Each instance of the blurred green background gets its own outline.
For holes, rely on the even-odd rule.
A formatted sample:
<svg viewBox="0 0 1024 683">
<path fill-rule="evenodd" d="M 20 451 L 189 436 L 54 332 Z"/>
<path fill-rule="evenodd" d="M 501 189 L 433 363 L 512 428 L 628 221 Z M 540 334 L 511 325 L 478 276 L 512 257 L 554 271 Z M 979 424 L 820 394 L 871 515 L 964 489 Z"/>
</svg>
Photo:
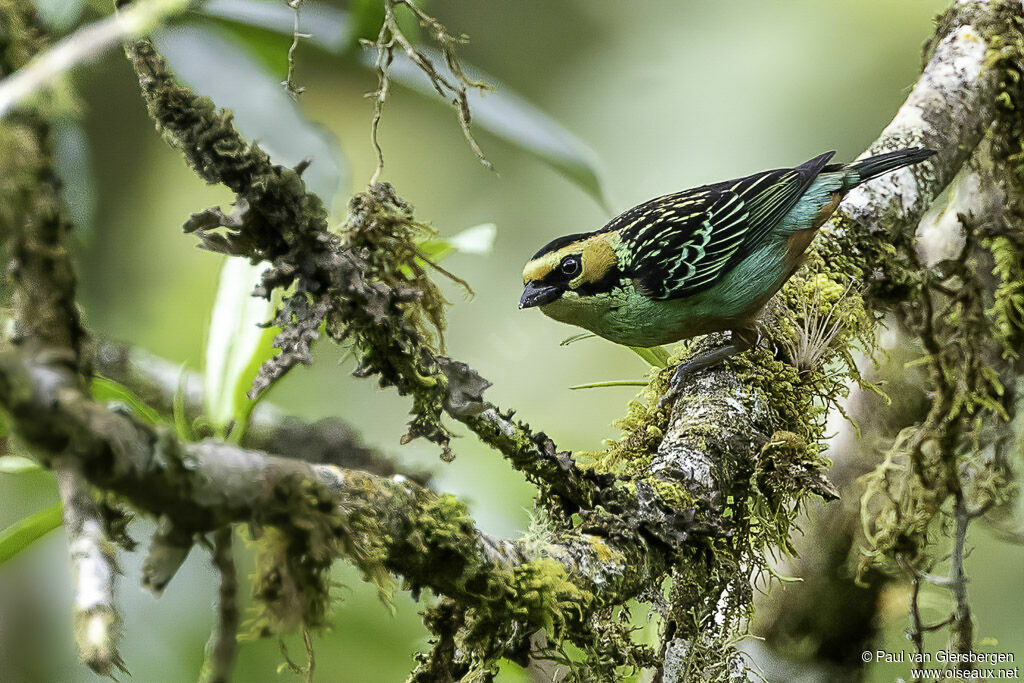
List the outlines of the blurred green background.
<svg viewBox="0 0 1024 683">
<path fill-rule="evenodd" d="M 888 122 L 920 71 L 922 46 L 945 2 L 938 0 L 635 1 L 597 0 L 466 2 L 433 0 L 427 7 L 453 31 L 472 37 L 460 54 L 565 126 L 593 150 L 614 213 L 669 191 L 798 162 L 833 148 L 839 160 L 857 156 Z M 596 228 L 611 216 L 578 186 L 518 148 L 480 130 L 479 140 L 498 173 L 481 168 L 464 142 L 453 113 L 438 100 L 395 86 L 380 131 L 387 162 L 384 177 L 444 236 L 486 221 L 498 224 L 498 238 L 490 257 L 454 255 L 445 265 L 472 284 L 476 294 L 471 301 L 443 282 L 450 299 L 448 350 L 495 382 L 488 395 L 572 449 L 597 449 L 634 391 L 626 387 L 572 392 L 567 387 L 589 381 L 640 377 L 646 367 L 631 351 L 594 339 L 560 347 L 573 331 L 531 311 L 517 311 L 522 262 L 554 236 Z M 203 344 L 222 257 L 198 250 L 180 226 L 191 212 L 232 200 L 225 188 L 204 186 L 152 129 L 127 62 L 116 52 L 75 72 L 71 79 L 82 99 L 80 127 L 65 130 L 61 147 L 79 231 L 80 301 L 88 326 L 97 335 L 127 341 L 193 369 L 202 368 Z M 469 437 L 455 440 L 456 462 L 442 465 L 429 444 L 399 445 L 409 403 L 392 392 L 352 378 L 342 351 L 324 343 L 312 368 L 297 368 L 272 393 L 269 400 L 304 418 L 343 415 L 374 445 L 411 464 L 432 466 L 436 485 L 466 501 L 485 532 L 516 536 L 528 527 L 532 488 L 499 457 Z M 60 531 L 0 568 L 0 681 L 85 681 L 95 677 L 75 661 L 71 635 L 69 571 Z M 135 681 L 194 681 L 210 626 L 215 581 L 207 556 L 196 550 L 160 599 L 138 587 L 140 555 L 123 556 L 124 657 Z M 400 593 L 392 615 L 348 567 L 338 566 L 335 577 L 343 586 L 331 631 L 316 639 L 318 681 L 402 681 L 427 638 L 412 600 Z M 351 59 L 307 44 L 299 48 L 297 80 L 306 90 L 299 103 L 321 140 L 335 139 L 341 150 L 339 192 L 333 200 L 340 221 L 348 195 L 366 185 L 375 163 L 369 137 L 371 105 L 362 95 L 376 87 L 374 74 Z M 1019 602 L 1024 586 L 1024 549 L 997 542 L 976 526 L 968 566 L 978 639 L 997 639 L 983 649 L 1024 654 Z M 232 65 L 218 41 L 231 41 L 226 22 L 194 17 L 161 39 L 201 76 Z M 52 475 L 0 475 L 0 527 L 56 500 Z M 261 641 L 241 645 L 238 681 L 274 681 L 280 658 L 275 642 Z M 303 123 L 278 102 L 280 93 L 239 86 L 231 95 L 291 134 Z M 248 44 L 276 81 L 281 80 L 288 39 L 267 31 L 249 31 Z M 884 646 L 902 651 L 905 610 L 888 609 Z M 197 26 L 213 32 L 206 51 L 191 52 L 185 39 Z M 871 666 L 870 680 L 885 681 L 907 673 L 904 667 Z M 311 171 L 331 176 L 330 160 L 315 159 Z M 526 675 L 510 664 L 501 680 L 523 680 Z M 133 530 L 144 541 L 151 526 L 140 521 Z M 241 572 L 251 570 L 247 553 L 241 552 Z"/>
</svg>

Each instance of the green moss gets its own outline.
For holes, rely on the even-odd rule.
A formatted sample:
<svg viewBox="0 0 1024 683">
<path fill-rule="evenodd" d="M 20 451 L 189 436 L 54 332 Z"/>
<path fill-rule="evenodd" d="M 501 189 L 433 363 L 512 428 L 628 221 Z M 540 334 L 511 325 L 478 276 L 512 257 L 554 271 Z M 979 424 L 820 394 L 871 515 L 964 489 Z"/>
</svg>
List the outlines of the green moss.
<svg viewBox="0 0 1024 683">
<path fill-rule="evenodd" d="M 999 3 L 997 12 L 998 30 L 989 41 L 988 67 L 1000 75 L 996 103 L 999 116 L 990 136 L 996 163 L 1010 170 L 1009 200 L 1006 211 L 1012 222 L 1019 226 L 1024 219 L 1024 87 L 1024 24 L 1014 3 Z M 1011 224 L 1002 233 L 982 239 L 982 245 L 991 252 L 994 263 L 993 272 L 999 279 L 992 306 L 986 311 L 992 320 L 995 335 L 1004 345 L 1004 359 L 1015 360 L 1024 343 L 1024 237 Z"/>
<path fill-rule="evenodd" d="M 256 559 L 256 568 L 252 588 L 257 611 L 251 623 L 251 635 L 262 636 L 291 632 L 300 626 L 317 629 L 326 626 L 331 599 L 329 574 L 331 565 L 339 558 L 348 559 L 363 571 L 365 578 L 376 585 L 385 601 L 393 590 L 391 579 L 384 567 L 385 556 L 381 549 L 386 539 L 368 536 L 365 526 L 359 527 L 338 507 L 334 498 L 322 484 L 298 476 L 281 479 L 274 488 L 275 505 L 267 508 L 276 511 L 254 519 Z"/>
<path fill-rule="evenodd" d="M 618 553 L 615 553 L 598 537 L 587 534 L 584 536 L 593 550 L 597 559 L 601 562 L 606 563 L 611 563 Z"/>
<path fill-rule="evenodd" d="M 993 305 L 985 311 L 992 319 L 996 338 L 1002 341 L 1004 359 L 1016 359 L 1024 345 L 1024 241 L 1016 242 L 1008 236 L 1002 235 L 986 239 L 982 243 L 992 254 L 994 265 L 993 273 L 1000 281 L 995 291 Z"/>
</svg>

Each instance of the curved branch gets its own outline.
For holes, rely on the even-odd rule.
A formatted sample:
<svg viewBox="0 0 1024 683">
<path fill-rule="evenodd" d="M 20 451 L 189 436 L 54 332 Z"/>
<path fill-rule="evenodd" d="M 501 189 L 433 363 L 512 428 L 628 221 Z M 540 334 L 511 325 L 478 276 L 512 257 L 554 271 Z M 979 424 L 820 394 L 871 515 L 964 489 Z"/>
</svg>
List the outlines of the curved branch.
<svg viewBox="0 0 1024 683">
<path fill-rule="evenodd" d="M 257 405 L 251 416 L 241 443 L 243 447 L 316 463 L 334 464 L 341 467 L 362 470 L 383 476 L 402 474 L 423 486 L 432 479 L 429 472 L 402 467 L 396 460 L 363 444 L 352 426 L 341 418 L 329 417 L 310 423 L 289 415 L 277 406 L 264 401 Z M 204 415 L 201 377 L 195 372 L 182 371 L 181 366 L 142 350 L 108 342 L 98 342 L 92 358 L 94 371 L 124 385 L 162 416 L 173 417 L 175 401 L 180 396 L 185 419 L 192 425 Z M 212 431 L 199 436 L 212 436 Z"/>
</svg>

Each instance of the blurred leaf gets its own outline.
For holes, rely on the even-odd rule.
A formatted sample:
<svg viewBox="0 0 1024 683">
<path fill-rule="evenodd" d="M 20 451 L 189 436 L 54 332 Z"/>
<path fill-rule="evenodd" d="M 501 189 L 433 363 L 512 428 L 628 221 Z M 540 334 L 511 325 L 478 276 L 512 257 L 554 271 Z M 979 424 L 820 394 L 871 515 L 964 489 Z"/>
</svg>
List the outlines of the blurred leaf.
<svg viewBox="0 0 1024 683">
<path fill-rule="evenodd" d="M 280 0 L 210 0 L 199 9 L 201 13 L 234 22 L 271 31 L 290 37 L 294 27 L 294 12 Z M 341 53 L 354 42 L 354 34 L 350 21 L 345 13 L 328 6 L 304 1 L 299 14 L 299 30 L 310 37 L 303 40 L 331 53 Z M 370 0 L 367 4 L 382 8 L 381 0 Z M 381 19 L 377 23 L 378 30 Z"/>
<path fill-rule="evenodd" d="M 569 390 L 575 390 L 595 388 L 612 387 L 626 386 L 637 387 L 642 387 L 647 386 L 649 382 L 646 380 L 639 379 L 637 380 L 614 380 L 588 383 L 571 386 Z"/>
<path fill-rule="evenodd" d="M 0 457 L 0 473 L 5 474 L 19 474 L 32 471 L 37 471 L 42 469 L 41 465 L 31 459 L 16 455 L 4 455 Z"/>
<path fill-rule="evenodd" d="M 467 254 L 488 255 L 492 253 L 498 227 L 492 223 L 485 223 L 463 230 L 447 240 L 456 251 Z"/>
<path fill-rule="evenodd" d="M 584 143 L 551 117 L 511 90 L 500 85 L 498 80 L 478 69 L 466 66 L 464 70 L 469 78 L 494 85 L 496 90 L 483 94 L 471 89 L 468 93 L 474 124 L 539 159 L 570 179 L 594 198 L 610 214 L 610 205 L 604 193 L 594 154 Z M 300 15 L 300 30 L 313 35 L 308 42 L 332 54 L 344 55 L 355 36 L 375 38 L 380 26 L 379 0 L 359 0 L 355 4 L 356 17 L 354 21 L 344 12 L 319 3 L 304 2 Z M 215 0 L 203 8 L 202 12 L 233 21 L 275 31 L 291 37 L 293 29 L 293 14 L 283 3 L 272 8 L 269 3 L 234 0 Z M 427 77 L 400 51 L 396 51 L 390 74 L 393 81 L 436 100 L 437 94 Z M 374 69 L 376 54 L 372 49 L 363 49 L 358 57 L 363 66 Z M 436 64 L 445 65 L 444 57 L 434 49 L 422 46 L 421 51 Z M 247 12 L 239 5 L 252 6 Z M 415 35 L 410 26 L 408 36 Z"/>
<path fill-rule="evenodd" d="M 210 97 L 219 107 L 233 111 L 236 125 L 240 132 L 267 152 L 275 163 L 292 168 L 308 157 L 314 162 L 302 175 L 308 188 L 322 198 L 329 208 L 342 181 L 344 162 L 335 138 L 324 128 L 307 120 L 296 103 L 288 96 L 280 82 L 285 73 L 271 75 L 258 63 L 244 46 L 209 29 L 188 25 L 164 28 L 154 35 L 154 42 L 180 79 L 199 93 Z"/>
<path fill-rule="evenodd" d="M 81 239 L 91 237 L 97 206 L 98 191 L 95 180 L 87 135 L 78 120 L 67 117 L 62 117 L 54 123 L 54 155 L 57 174 L 61 181 L 60 193 L 66 204 L 72 221 L 75 226 L 75 234 Z"/>
<path fill-rule="evenodd" d="M 483 93 L 471 89 L 467 94 L 474 123 L 498 137 L 541 160 L 576 184 L 585 191 L 610 213 L 610 204 L 604 192 L 597 168 L 595 155 L 584 143 L 548 115 L 509 89 L 503 86 L 493 77 L 475 68 L 465 67 L 465 72 L 470 79 L 493 85 L 495 90 Z M 390 71 L 391 80 L 431 97 L 438 96 L 426 75 L 402 53 L 396 52 Z M 420 46 L 420 50 L 437 65 L 445 64 L 443 55 L 431 48 Z M 361 62 L 372 68 L 376 53 L 364 51 Z"/>
<path fill-rule="evenodd" d="M 44 23 L 48 25 L 55 33 L 65 33 L 76 24 L 84 8 L 85 0 L 32 0 Z"/>
<path fill-rule="evenodd" d="M 225 436 L 230 426 L 233 437 L 240 437 L 255 402 L 247 396 L 258 368 L 277 353 L 272 342 L 279 328 L 260 326 L 272 319 L 276 308 L 274 302 L 251 295 L 267 267 L 266 263 L 252 265 L 244 258 L 228 257 L 222 266 L 219 285 L 211 316 L 205 356 L 204 397 L 206 414 L 219 436 Z"/>
<path fill-rule="evenodd" d="M 16 522 L 0 532 L 0 565 L 22 551 L 37 540 L 62 524 L 62 503 L 58 503 Z"/>
<path fill-rule="evenodd" d="M 487 223 L 468 228 L 449 238 L 432 238 L 419 243 L 417 247 L 421 253 L 435 263 L 457 252 L 476 255 L 488 255 L 492 252 L 497 230 L 496 224 Z"/>
<path fill-rule="evenodd" d="M 632 350 L 646 362 L 653 367 L 664 368 L 668 366 L 669 355 L 666 349 L 661 346 L 647 348 L 643 347 L 628 347 Z"/>
<path fill-rule="evenodd" d="M 159 414 L 132 391 L 116 381 L 96 374 L 91 381 L 90 389 L 93 397 L 100 401 L 118 401 L 124 403 L 138 416 L 153 425 L 157 424 L 162 421 Z"/>
</svg>

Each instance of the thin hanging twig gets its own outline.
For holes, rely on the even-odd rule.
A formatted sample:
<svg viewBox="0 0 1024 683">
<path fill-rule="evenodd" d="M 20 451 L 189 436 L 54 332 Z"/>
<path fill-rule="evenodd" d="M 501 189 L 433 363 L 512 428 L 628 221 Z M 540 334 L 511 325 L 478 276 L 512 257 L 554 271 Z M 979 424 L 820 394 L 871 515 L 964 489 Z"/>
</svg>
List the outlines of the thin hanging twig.
<svg viewBox="0 0 1024 683">
<path fill-rule="evenodd" d="M 383 171 L 384 159 L 378 136 L 384 106 L 390 87 L 389 69 L 394 60 L 394 52 L 396 45 L 426 75 L 439 95 L 450 101 L 456 112 L 464 137 L 481 163 L 488 168 L 493 168 L 477 142 L 471 130 L 471 115 L 467 93 L 470 88 L 481 90 L 491 89 L 489 85 L 472 79 L 466 75 L 455 53 L 456 46 L 465 42 L 465 38 L 451 36 L 441 23 L 421 10 L 410 0 L 384 0 L 384 19 L 376 41 L 362 41 L 365 45 L 375 48 L 377 52 L 375 63 L 378 79 L 378 89 L 366 95 L 374 100 L 374 113 L 371 124 L 371 140 L 377 156 L 377 165 L 370 181 L 371 185 L 378 182 Z M 431 59 L 409 41 L 400 27 L 395 15 L 396 6 L 405 6 L 439 47 L 451 76 L 446 76 L 438 71 Z"/>
</svg>

